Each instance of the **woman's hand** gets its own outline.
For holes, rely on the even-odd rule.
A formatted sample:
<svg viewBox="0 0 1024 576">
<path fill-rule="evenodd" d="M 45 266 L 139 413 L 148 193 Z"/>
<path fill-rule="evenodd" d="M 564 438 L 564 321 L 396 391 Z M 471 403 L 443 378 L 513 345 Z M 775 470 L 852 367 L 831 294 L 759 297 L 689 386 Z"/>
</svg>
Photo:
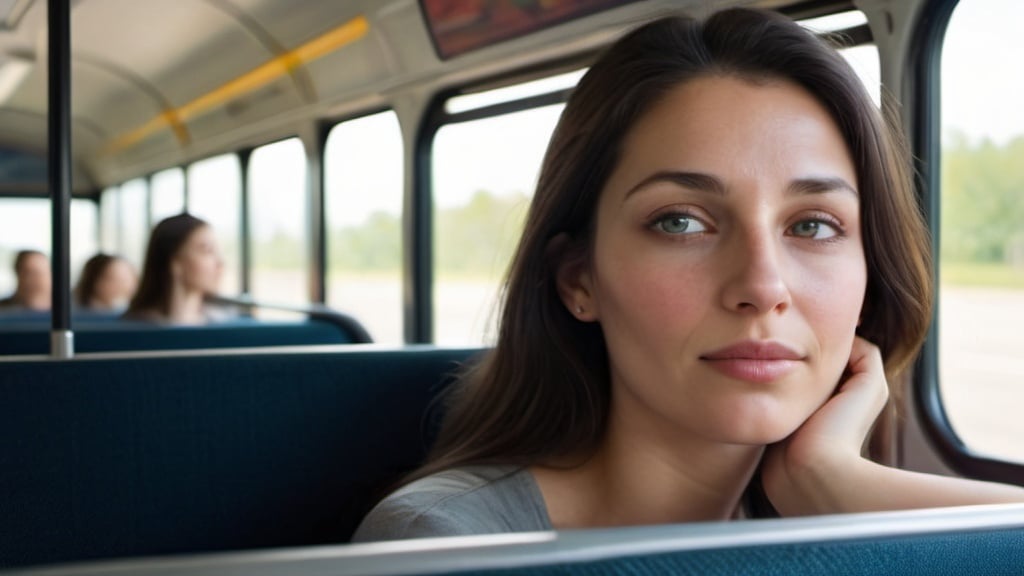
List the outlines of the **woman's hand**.
<svg viewBox="0 0 1024 576">
<path fill-rule="evenodd" d="M 848 377 L 839 384 L 834 395 L 788 438 L 768 448 L 762 464 L 762 479 L 766 493 L 778 511 L 784 516 L 836 512 L 842 511 L 841 501 L 851 489 L 857 491 L 871 488 L 855 485 L 858 469 L 872 463 L 861 457 L 861 450 L 873 424 L 887 401 L 888 389 L 880 351 L 875 345 L 857 336 L 853 342 L 848 368 Z"/>
<path fill-rule="evenodd" d="M 877 347 L 858 336 L 853 343 L 849 365 L 849 377 L 840 383 L 835 394 L 788 438 L 768 448 L 762 462 L 762 480 L 766 494 L 779 513 L 784 516 L 1001 503 L 1024 503 L 1024 491 L 1021 487 L 954 477 L 940 476 L 882 466 L 861 456 L 861 449 L 874 422 L 887 401 L 888 391 L 880 353 Z"/>
</svg>

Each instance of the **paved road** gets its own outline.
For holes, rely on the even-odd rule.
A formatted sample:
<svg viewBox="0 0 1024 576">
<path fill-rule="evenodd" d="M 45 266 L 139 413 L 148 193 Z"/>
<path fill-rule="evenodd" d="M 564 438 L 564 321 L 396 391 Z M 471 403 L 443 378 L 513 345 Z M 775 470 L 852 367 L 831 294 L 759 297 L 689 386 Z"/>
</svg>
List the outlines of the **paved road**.
<svg viewBox="0 0 1024 576">
<path fill-rule="evenodd" d="M 944 286 L 940 293 L 940 389 L 951 423 L 966 444 L 982 452 L 1024 462 L 1024 291 Z"/>
</svg>

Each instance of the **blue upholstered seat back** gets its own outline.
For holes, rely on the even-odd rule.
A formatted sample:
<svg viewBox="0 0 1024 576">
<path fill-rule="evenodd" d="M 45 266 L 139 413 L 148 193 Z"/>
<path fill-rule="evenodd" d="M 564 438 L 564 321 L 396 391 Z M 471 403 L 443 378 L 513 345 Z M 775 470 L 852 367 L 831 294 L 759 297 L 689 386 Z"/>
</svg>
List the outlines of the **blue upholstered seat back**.
<svg viewBox="0 0 1024 576">
<path fill-rule="evenodd" d="M 353 321 L 352 325 L 343 325 L 317 318 L 307 320 L 264 322 L 244 318 L 228 322 L 203 326 L 176 326 L 172 327 L 121 321 L 87 321 L 74 325 L 76 353 L 124 351 L 173 350 L 275 346 L 290 346 L 358 343 L 369 341 L 363 328 Z M 44 322 L 11 321 L 0 323 L 0 355 L 48 354 L 50 337 L 48 324 Z"/>
<path fill-rule="evenodd" d="M 0 567 L 86 559 L 336 542 L 344 542 L 382 490 L 421 461 L 433 430 L 426 410 L 456 368 L 474 351 L 435 349 L 371 350 L 355 348 L 342 351 L 76 360 L 0 362 Z"/>
</svg>

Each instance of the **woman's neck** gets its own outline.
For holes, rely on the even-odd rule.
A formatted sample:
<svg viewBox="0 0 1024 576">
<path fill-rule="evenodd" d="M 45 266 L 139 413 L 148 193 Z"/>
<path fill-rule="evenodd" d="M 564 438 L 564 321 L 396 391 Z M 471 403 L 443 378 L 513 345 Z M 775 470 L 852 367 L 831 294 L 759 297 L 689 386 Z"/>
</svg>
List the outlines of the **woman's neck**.
<svg viewBox="0 0 1024 576">
<path fill-rule="evenodd" d="M 535 467 L 531 469 L 545 499 L 551 521 L 556 528 L 574 528 L 672 523 L 729 519 L 736 516 L 742 496 L 759 463 L 764 447 L 716 443 L 675 431 L 660 430 L 648 421 L 622 418 L 613 413 L 610 417 L 607 433 L 596 454 L 582 465 L 571 468 Z"/>
<path fill-rule="evenodd" d="M 206 320 L 203 308 L 204 301 L 202 292 L 187 289 L 183 287 L 176 287 L 171 291 L 171 295 L 167 315 L 167 321 L 172 324 L 188 325 L 205 324 Z"/>
</svg>

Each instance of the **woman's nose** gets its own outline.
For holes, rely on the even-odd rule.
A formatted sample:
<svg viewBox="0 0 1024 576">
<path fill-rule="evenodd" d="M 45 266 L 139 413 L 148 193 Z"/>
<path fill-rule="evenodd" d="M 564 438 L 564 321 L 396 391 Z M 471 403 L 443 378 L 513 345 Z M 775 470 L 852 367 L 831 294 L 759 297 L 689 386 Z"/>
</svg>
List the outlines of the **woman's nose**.
<svg viewBox="0 0 1024 576">
<path fill-rule="evenodd" d="M 782 259 L 784 255 L 777 241 L 768 234 L 760 232 L 746 233 L 723 257 L 723 266 L 727 267 L 726 281 L 722 291 L 722 303 L 727 309 L 738 312 L 762 314 L 773 312 L 784 312 L 791 304 L 791 296 L 784 272 Z"/>
</svg>

